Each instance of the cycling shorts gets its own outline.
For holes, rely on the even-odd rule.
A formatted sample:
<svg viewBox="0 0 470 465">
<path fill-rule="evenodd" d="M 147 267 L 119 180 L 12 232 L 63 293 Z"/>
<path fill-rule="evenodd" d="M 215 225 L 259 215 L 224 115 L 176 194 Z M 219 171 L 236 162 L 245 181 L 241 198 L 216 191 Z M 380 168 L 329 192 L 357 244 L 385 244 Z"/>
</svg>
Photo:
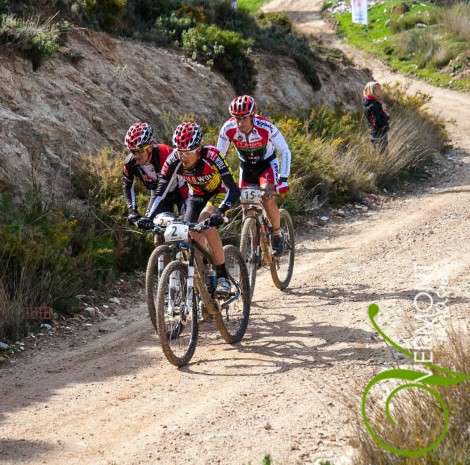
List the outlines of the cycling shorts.
<svg viewBox="0 0 470 465">
<path fill-rule="evenodd" d="M 243 187 L 251 185 L 257 185 L 276 184 L 279 171 L 279 165 L 275 154 L 262 162 L 253 165 L 242 162 L 240 166 L 240 174 L 239 187 Z"/>
<path fill-rule="evenodd" d="M 207 205 L 212 205 L 216 207 L 219 207 L 225 199 L 227 192 L 224 186 L 215 193 L 208 193 L 203 196 L 198 196 L 190 195 L 188 199 L 187 204 L 186 211 L 184 217 L 184 221 L 193 223 L 198 222 L 200 214 Z"/>
</svg>

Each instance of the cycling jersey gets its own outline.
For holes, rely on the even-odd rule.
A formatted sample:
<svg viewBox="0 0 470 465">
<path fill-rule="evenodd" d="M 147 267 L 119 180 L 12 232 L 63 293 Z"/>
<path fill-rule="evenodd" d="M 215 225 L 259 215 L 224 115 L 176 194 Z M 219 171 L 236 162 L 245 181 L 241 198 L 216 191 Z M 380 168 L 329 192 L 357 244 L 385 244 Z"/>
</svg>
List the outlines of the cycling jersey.
<svg viewBox="0 0 470 465">
<path fill-rule="evenodd" d="M 287 179 L 290 173 L 291 153 L 289 148 L 283 136 L 278 128 L 271 122 L 267 118 L 256 115 L 253 118 L 253 126 L 252 130 L 249 134 L 245 134 L 238 129 L 237 122 L 234 117 L 230 118 L 222 127 L 218 139 L 217 147 L 225 156 L 232 141 L 242 165 L 253 165 L 264 164 L 268 167 L 271 160 L 276 157 L 275 150 L 281 157 L 281 165 L 279 174 L 279 178 Z"/>
<path fill-rule="evenodd" d="M 134 180 L 138 179 L 141 184 L 151 192 L 146 214 L 152 210 L 152 206 L 156 198 L 156 190 L 161 174 L 161 169 L 172 150 L 170 146 L 162 144 L 155 144 L 152 151 L 149 165 L 139 165 L 136 161 L 134 156 L 131 152 L 125 159 L 123 170 L 123 193 L 129 212 L 137 209 L 136 197 L 134 187 Z M 180 212 L 188 196 L 188 188 L 183 178 L 175 178 L 169 187 L 168 192 L 173 192 L 172 199 Z M 165 205 L 166 209 L 172 210 L 172 205 Z M 155 214 L 159 213 L 164 210 L 162 206 Z"/>
<path fill-rule="evenodd" d="M 149 217 L 153 219 L 155 210 L 168 193 L 171 185 L 176 176 L 180 176 L 185 179 L 188 184 L 190 196 L 197 197 L 206 197 L 210 194 L 215 194 L 221 192 L 225 192 L 225 197 L 218 208 L 224 213 L 233 207 L 240 197 L 240 192 L 235 182 L 231 171 L 223 155 L 214 146 L 202 146 L 198 159 L 192 167 L 188 168 L 184 168 L 175 151 L 168 157 L 162 168 L 160 177 L 156 191 L 156 199 L 150 213 Z"/>
</svg>

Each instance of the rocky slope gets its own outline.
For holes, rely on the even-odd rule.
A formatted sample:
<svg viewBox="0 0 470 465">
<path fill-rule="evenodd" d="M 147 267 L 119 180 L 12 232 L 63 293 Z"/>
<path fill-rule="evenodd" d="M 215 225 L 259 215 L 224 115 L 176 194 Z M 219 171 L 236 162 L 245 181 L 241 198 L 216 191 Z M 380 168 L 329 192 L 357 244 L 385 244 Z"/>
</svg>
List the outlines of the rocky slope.
<svg viewBox="0 0 470 465">
<path fill-rule="evenodd" d="M 0 46 L 0 71 L 2 78 L 0 92 L 0 113 L 2 120 L 0 131 L 0 190 L 17 194 L 27 189 L 34 180 L 43 183 L 45 190 L 69 194 L 70 160 L 84 153 L 95 152 L 106 145 L 120 152 L 126 129 L 137 120 L 146 120 L 155 124 L 158 138 L 168 120 L 164 115 L 193 115 L 221 125 L 227 115 L 227 105 L 236 93 L 222 76 L 178 53 L 84 29 L 76 29 L 70 33 L 65 47 L 51 59 L 43 63 L 37 71 L 33 71 L 31 62 L 10 46 Z M 339 60 L 335 71 L 319 62 L 319 74 L 323 83 L 321 91 L 314 92 L 290 59 L 260 55 L 255 58 L 259 68 L 258 83 L 254 95 L 261 109 L 291 112 L 300 107 L 325 103 L 333 106 L 338 100 L 355 107 L 364 82 L 369 79 L 368 71 L 353 67 L 344 60 Z"/>
</svg>

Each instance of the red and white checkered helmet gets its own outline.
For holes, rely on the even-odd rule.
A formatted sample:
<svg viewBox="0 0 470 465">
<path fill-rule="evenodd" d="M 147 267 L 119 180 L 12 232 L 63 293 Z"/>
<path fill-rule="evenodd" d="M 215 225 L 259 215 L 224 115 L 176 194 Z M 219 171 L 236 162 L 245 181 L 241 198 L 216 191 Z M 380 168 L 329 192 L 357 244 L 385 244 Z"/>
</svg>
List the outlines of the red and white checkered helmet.
<svg viewBox="0 0 470 465">
<path fill-rule="evenodd" d="M 233 99 L 229 107 L 229 111 L 232 116 L 237 117 L 241 117 L 249 115 L 253 116 L 255 114 L 257 107 L 254 98 L 248 95 L 243 95 L 237 97 Z"/>
<path fill-rule="evenodd" d="M 203 136 L 202 131 L 200 127 L 197 123 L 193 122 L 182 122 L 176 129 L 173 135 L 173 147 L 178 150 L 194 150 L 198 148 L 202 141 Z"/>
<path fill-rule="evenodd" d="M 149 144 L 153 141 L 153 130 L 152 126 L 148 123 L 139 122 L 132 125 L 129 129 L 126 135 L 125 139 L 125 143 L 128 149 L 131 150 L 139 149 Z"/>
</svg>

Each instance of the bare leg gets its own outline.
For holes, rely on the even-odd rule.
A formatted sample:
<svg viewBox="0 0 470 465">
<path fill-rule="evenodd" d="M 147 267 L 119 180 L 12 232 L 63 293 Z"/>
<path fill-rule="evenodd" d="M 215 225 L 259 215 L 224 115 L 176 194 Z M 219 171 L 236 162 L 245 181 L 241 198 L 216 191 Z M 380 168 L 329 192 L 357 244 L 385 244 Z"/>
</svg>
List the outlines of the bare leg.
<svg viewBox="0 0 470 465">
<path fill-rule="evenodd" d="M 213 227 L 213 228 L 204 231 L 202 236 L 196 233 L 192 233 L 194 239 L 198 242 L 210 252 L 212 258 L 215 265 L 220 265 L 224 263 L 225 259 L 224 260 L 223 244 L 217 229 Z M 208 218 L 215 209 L 215 207 L 211 205 L 207 205 L 201 213 L 198 220 L 202 221 Z"/>
<path fill-rule="evenodd" d="M 263 206 L 266 212 L 268 218 L 272 226 L 275 233 L 280 230 L 280 215 L 279 208 L 277 204 L 274 196 L 272 196 L 267 199 L 263 199 Z M 274 191 L 274 184 L 266 184 L 261 186 L 263 188 L 268 189 L 269 193 Z"/>
</svg>

